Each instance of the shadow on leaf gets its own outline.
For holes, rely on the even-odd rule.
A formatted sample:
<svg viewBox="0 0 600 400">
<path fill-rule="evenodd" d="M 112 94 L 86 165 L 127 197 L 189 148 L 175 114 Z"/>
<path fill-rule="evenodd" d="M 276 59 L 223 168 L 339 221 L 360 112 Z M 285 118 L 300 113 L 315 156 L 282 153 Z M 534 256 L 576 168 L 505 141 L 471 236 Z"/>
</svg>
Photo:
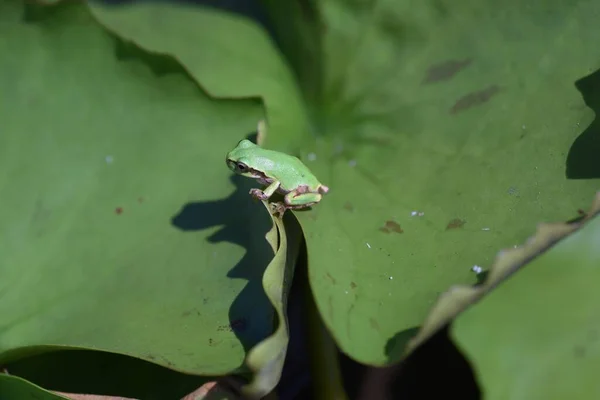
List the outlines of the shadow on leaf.
<svg viewBox="0 0 600 400">
<path fill-rule="evenodd" d="M 219 226 L 223 227 L 207 239 L 211 243 L 229 242 L 247 249 L 244 257 L 226 274 L 233 279 L 246 279 L 248 283 L 231 304 L 229 313 L 230 327 L 247 351 L 272 332 L 272 307 L 265 294 L 262 285 L 263 273 L 273 255 L 270 246 L 264 238 L 270 227 L 270 221 L 262 204 L 253 201 L 248 193 L 253 181 L 233 174 L 230 179 L 237 189 L 227 198 L 208 202 L 196 202 L 185 204 L 182 208 L 172 219 L 171 223 L 180 230 L 189 232 L 203 230 Z"/>
<path fill-rule="evenodd" d="M 582 95 L 586 105 L 593 110 L 595 114 L 595 118 L 588 128 L 585 129 L 574 142 L 569 151 L 566 162 L 566 175 L 568 179 L 589 179 L 600 178 L 600 163 L 599 159 L 600 151 L 600 70 L 599 70 L 577 81 L 575 85 Z"/>
<path fill-rule="evenodd" d="M 402 398 L 437 398 L 439 393 L 444 393 L 445 397 L 476 400 L 481 398 L 481 392 L 478 386 L 472 369 L 467 360 L 450 340 L 447 326 L 434 335 L 400 363 L 382 368 L 366 367 L 362 372 L 362 377 L 345 377 L 346 385 L 349 379 L 355 379 L 352 389 L 347 387 L 350 393 L 356 393 L 351 397 L 359 400 L 388 400 Z M 407 332 L 401 333 L 392 339 L 402 340 Z"/>
<path fill-rule="evenodd" d="M 48 390 L 71 393 L 91 393 L 100 395 L 118 395 L 131 398 L 151 400 L 178 399 L 195 390 L 211 378 L 187 375 L 138 359 L 122 355 L 104 352 L 79 350 L 53 352 L 26 358 L 6 365 L 9 373 L 28 380 Z"/>
<path fill-rule="evenodd" d="M 167 0 L 159 0 L 173 5 L 194 6 L 209 8 L 222 11 L 223 12 L 235 14 L 252 19 L 255 22 L 263 26 L 267 31 L 271 30 L 268 19 L 261 4 L 258 0 L 228 0 L 215 2 L 210 0 L 179 0 L 175 1 Z M 95 0 L 95 2 L 111 6 L 125 6 L 140 3 L 160 2 L 157 0 Z"/>
<path fill-rule="evenodd" d="M 393 362 L 401 359 L 408 343 L 413 336 L 416 335 L 419 330 L 419 327 L 415 327 L 406 329 L 397 333 L 386 342 L 385 352 L 389 362 Z"/>
</svg>

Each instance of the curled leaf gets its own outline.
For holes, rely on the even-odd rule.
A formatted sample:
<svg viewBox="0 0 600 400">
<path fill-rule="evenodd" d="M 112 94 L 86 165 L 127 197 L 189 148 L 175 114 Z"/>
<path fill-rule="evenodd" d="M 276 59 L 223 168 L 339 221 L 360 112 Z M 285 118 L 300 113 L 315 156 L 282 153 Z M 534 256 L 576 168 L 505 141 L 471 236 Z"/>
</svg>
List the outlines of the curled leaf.
<svg viewBox="0 0 600 400">
<path fill-rule="evenodd" d="M 500 284 L 477 303 L 458 316 L 450 326 L 450 335 L 471 365 L 484 398 L 491 400 L 511 399 L 580 400 L 600 398 L 597 369 L 600 364 L 600 323 L 598 309 L 600 302 L 600 216 L 600 202 L 598 198 L 596 204 L 589 217 L 542 254 L 538 255 L 514 276 Z M 556 234 L 560 235 L 562 227 L 555 226 Z M 551 225 L 545 236 L 550 236 Z"/>
<path fill-rule="evenodd" d="M 582 228 L 600 212 L 600 192 L 598 192 L 589 212 L 578 222 L 568 223 L 546 223 L 538 225 L 537 232 L 524 245 L 500 251 L 497 255 L 482 284 L 475 286 L 460 285 L 453 287 L 441 295 L 425 320 L 418 333 L 409 343 L 407 347 L 407 352 L 411 351 L 426 340 L 467 308 L 475 303 L 520 269 L 526 266 L 534 259 L 549 250 L 557 243 Z"/>
<path fill-rule="evenodd" d="M 286 213 L 283 219 L 271 216 L 274 223 L 273 229 L 268 233 L 267 238 L 270 243 L 274 242 L 274 237 L 279 236 L 278 246 L 274 258 L 265 270 L 263 278 L 263 287 L 276 312 L 277 322 L 277 327 L 274 333 L 251 349 L 248 354 L 246 364 L 253 373 L 253 379 L 242 391 L 251 398 L 261 398 L 271 392 L 276 386 L 280 379 L 286 355 L 289 338 L 289 331 L 286 311 L 289 291 L 291 286 L 302 233 L 298 222 L 291 213 Z M 269 210 L 270 205 L 265 201 L 264 205 Z"/>
</svg>

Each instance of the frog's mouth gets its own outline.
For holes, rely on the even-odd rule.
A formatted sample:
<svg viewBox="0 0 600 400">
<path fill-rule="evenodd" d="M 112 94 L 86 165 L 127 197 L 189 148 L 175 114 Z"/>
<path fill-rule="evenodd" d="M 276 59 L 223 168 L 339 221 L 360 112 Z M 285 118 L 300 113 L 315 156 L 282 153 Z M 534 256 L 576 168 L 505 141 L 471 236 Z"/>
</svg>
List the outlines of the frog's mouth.
<svg viewBox="0 0 600 400">
<path fill-rule="evenodd" d="M 231 171 L 238 173 L 236 172 L 238 172 L 236 167 L 236 163 L 233 161 L 229 159 L 226 160 L 227 165 Z"/>
<path fill-rule="evenodd" d="M 249 168 L 245 171 L 240 173 L 241 175 L 252 178 L 259 179 L 266 179 L 265 175 L 263 173 L 253 169 Z"/>
</svg>

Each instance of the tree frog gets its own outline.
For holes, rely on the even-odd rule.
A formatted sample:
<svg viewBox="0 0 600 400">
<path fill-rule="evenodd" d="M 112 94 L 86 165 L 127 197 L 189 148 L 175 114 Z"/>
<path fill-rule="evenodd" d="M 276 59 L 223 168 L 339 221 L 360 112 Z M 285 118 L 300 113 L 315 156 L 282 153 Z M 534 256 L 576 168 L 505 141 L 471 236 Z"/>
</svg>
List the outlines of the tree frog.
<svg viewBox="0 0 600 400">
<path fill-rule="evenodd" d="M 259 200 L 267 200 L 276 192 L 284 194 L 284 203 L 277 205 L 277 211 L 282 214 L 289 209 L 299 209 L 309 207 L 321 201 L 323 195 L 328 192 L 329 188 L 321 183 L 302 161 L 296 157 L 276 151 L 265 149 L 244 138 L 239 142 L 236 147 L 227 154 L 226 163 L 232 171 L 243 176 L 256 179 L 259 183 L 267 187 L 263 190 L 254 188 L 248 193 Z"/>
</svg>

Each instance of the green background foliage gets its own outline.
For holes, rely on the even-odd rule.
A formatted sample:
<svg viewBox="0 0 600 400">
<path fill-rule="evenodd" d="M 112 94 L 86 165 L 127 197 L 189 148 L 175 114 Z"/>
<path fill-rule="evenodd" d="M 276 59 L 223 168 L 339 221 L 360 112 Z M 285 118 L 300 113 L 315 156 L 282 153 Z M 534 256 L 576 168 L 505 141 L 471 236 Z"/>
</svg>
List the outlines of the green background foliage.
<svg viewBox="0 0 600 400">
<path fill-rule="evenodd" d="M 340 349 L 363 364 L 380 365 L 398 361 L 439 295 L 453 285 L 475 283 L 474 265 L 489 267 L 498 250 L 524 242 L 540 221 L 565 221 L 587 206 L 597 189 L 598 167 L 589 149 L 600 148 L 593 111 L 598 106 L 593 71 L 599 66 L 596 44 L 599 4 L 590 0 L 510 2 L 379 1 L 263 2 L 276 39 L 254 20 L 215 8 L 156 3 L 115 6 L 76 2 L 45 6 L 0 0 L 0 121 L 0 191 L 3 200 L 0 212 L 0 361 L 4 363 L 49 350 L 79 348 L 124 354 L 188 374 L 213 375 L 244 371 L 244 359 L 249 350 L 282 327 L 277 316 L 285 303 L 294 261 L 277 254 L 273 222 L 264 208 L 247 195 L 254 182 L 230 175 L 223 156 L 265 116 L 270 127 L 265 146 L 298 155 L 331 190 L 314 209 L 295 213 L 305 236 L 310 284 L 319 313 Z M 456 338 L 481 365 L 484 389 L 495 390 L 485 364 L 493 361 L 468 338 L 483 331 L 475 309 L 458 320 Z M 271 359 L 285 350 L 287 334 L 250 369 L 275 383 L 281 367 L 267 369 Z M 531 279 L 514 290 L 525 291 L 534 281 L 538 291 L 551 290 L 556 280 Z M 520 306 L 522 299 L 514 294 L 497 303 L 509 310 Z M 279 228 L 291 248 L 298 248 L 300 235 L 288 236 Z M 570 328 L 578 332 L 580 320 Z"/>
</svg>

